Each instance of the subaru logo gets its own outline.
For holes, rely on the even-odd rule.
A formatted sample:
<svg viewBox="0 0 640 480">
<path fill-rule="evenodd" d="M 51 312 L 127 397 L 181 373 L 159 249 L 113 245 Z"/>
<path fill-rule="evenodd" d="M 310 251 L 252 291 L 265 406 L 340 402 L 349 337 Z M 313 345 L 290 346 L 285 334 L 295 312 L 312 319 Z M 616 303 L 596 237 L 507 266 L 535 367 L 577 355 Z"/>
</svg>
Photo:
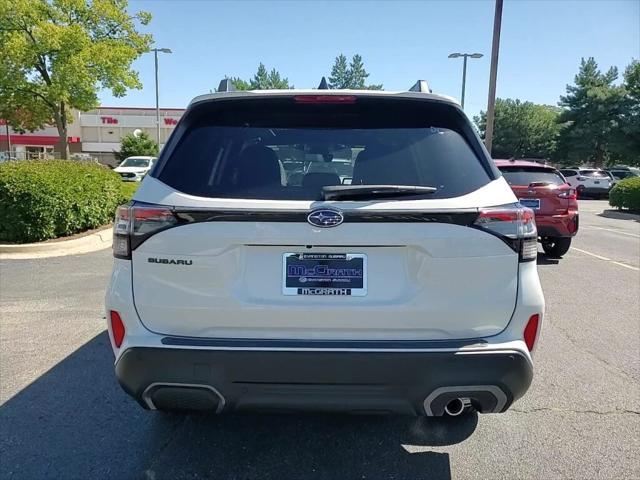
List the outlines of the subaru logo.
<svg viewBox="0 0 640 480">
<path fill-rule="evenodd" d="M 344 217 L 339 211 L 326 209 L 312 211 L 307 217 L 308 223 L 314 226 L 325 228 L 337 226 L 343 223 Z"/>
</svg>

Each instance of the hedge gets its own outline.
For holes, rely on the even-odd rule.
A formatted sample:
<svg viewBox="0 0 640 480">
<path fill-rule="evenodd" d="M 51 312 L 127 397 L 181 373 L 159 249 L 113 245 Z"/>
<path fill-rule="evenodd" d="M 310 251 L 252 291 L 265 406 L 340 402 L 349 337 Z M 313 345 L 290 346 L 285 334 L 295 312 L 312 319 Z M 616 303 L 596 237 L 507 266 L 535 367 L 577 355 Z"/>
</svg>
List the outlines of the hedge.
<svg viewBox="0 0 640 480">
<path fill-rule="evenodd" d="M 107 168 L 96 164 L 74 161 L 58 160 L 46 161 L 11 161 L 0 164 L 0 241 L 14 243 L 34 242 L 69 235 L 105 225 L 112 221 L 116 207 L 121 203 L 128 201 L 119 176 Z"/>
<path fill-rule="evenodd" d="M 615 185 L 609 194 L 609 204 L 614 207 L 628 209 L 634 211 L 640 211 L 640 177 L 631 177 L 622 180 Z"/>
</svg>

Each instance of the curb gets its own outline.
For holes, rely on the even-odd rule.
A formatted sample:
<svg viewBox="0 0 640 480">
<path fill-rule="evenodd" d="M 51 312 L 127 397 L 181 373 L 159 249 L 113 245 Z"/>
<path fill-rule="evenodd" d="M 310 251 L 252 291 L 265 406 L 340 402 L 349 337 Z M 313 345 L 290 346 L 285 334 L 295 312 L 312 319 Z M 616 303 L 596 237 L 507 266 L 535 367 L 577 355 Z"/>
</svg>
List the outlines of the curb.
<svg viewBox="0 0 640 480">
<path fill-rule="evenodd" d="M 87 253 L 98 251 L 112 246 L 112 225 L 91 234 L 77 238 L 52 242 L 45 242 L 24 244 L 8 245 L 0 245 L 0 259 L 28 259 L 54 257 Z"/>
</svg>

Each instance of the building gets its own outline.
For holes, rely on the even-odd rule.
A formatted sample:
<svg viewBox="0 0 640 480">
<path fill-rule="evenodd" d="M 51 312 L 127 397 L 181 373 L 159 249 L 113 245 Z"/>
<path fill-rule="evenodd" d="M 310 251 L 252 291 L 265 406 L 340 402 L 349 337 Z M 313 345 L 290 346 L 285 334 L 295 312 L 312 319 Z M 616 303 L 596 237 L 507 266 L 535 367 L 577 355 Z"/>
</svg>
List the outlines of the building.
<svg viewBox="0 0 640 480">
<path fill-rule="evenodd" d="M 86 112 L 73 111 L 73 122 L 69 124 L 68 133 L 69 146 L 71 154 L 83 154 L 96 159 L 102 163 L 114 165 L 116 161 L 114 153 L 119 151 L 122 137 L 138 130 L 148 133 L 155 141 L 156 137 L 156 108 L 102 107 Z M 18 158 L 60 158 L 60 149 L 58 145 L 58 133 L 55 126 L 48 126 L 41 130 L 22 134 L 8 129 L 11 148 L 11 156 Z M 184 113 L 184 109 L 160 108 L 160 146 L 164 144 Z M 0 151 L 8 151 L 7 126 L 3 122 L 0 131 Z"/>
</svg>

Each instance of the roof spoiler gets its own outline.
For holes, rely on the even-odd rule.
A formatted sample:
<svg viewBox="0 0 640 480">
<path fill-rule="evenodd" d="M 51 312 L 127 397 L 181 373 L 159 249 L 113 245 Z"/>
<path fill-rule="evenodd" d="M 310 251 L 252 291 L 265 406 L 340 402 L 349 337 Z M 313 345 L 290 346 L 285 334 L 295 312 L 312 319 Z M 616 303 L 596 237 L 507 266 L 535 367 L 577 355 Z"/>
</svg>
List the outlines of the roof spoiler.
<svg viewBox="0 0 640 480">
<path fill-rule="evenodd" d="M 424 80 L 419 80 L 408 90 L 414 92 L 428 93 L 432 93 L 432 89 L 429 87 L 428 83 Z"/>
<path fill-rule="evenodd" d="M 224 78 L 224 79 L 220 81 L 219 86 L 217 90 L 217 92 L 229 92 L 236 91 L 235 85 L 234 85 L 230 79 L 226 78 Z"/>
</svg>

